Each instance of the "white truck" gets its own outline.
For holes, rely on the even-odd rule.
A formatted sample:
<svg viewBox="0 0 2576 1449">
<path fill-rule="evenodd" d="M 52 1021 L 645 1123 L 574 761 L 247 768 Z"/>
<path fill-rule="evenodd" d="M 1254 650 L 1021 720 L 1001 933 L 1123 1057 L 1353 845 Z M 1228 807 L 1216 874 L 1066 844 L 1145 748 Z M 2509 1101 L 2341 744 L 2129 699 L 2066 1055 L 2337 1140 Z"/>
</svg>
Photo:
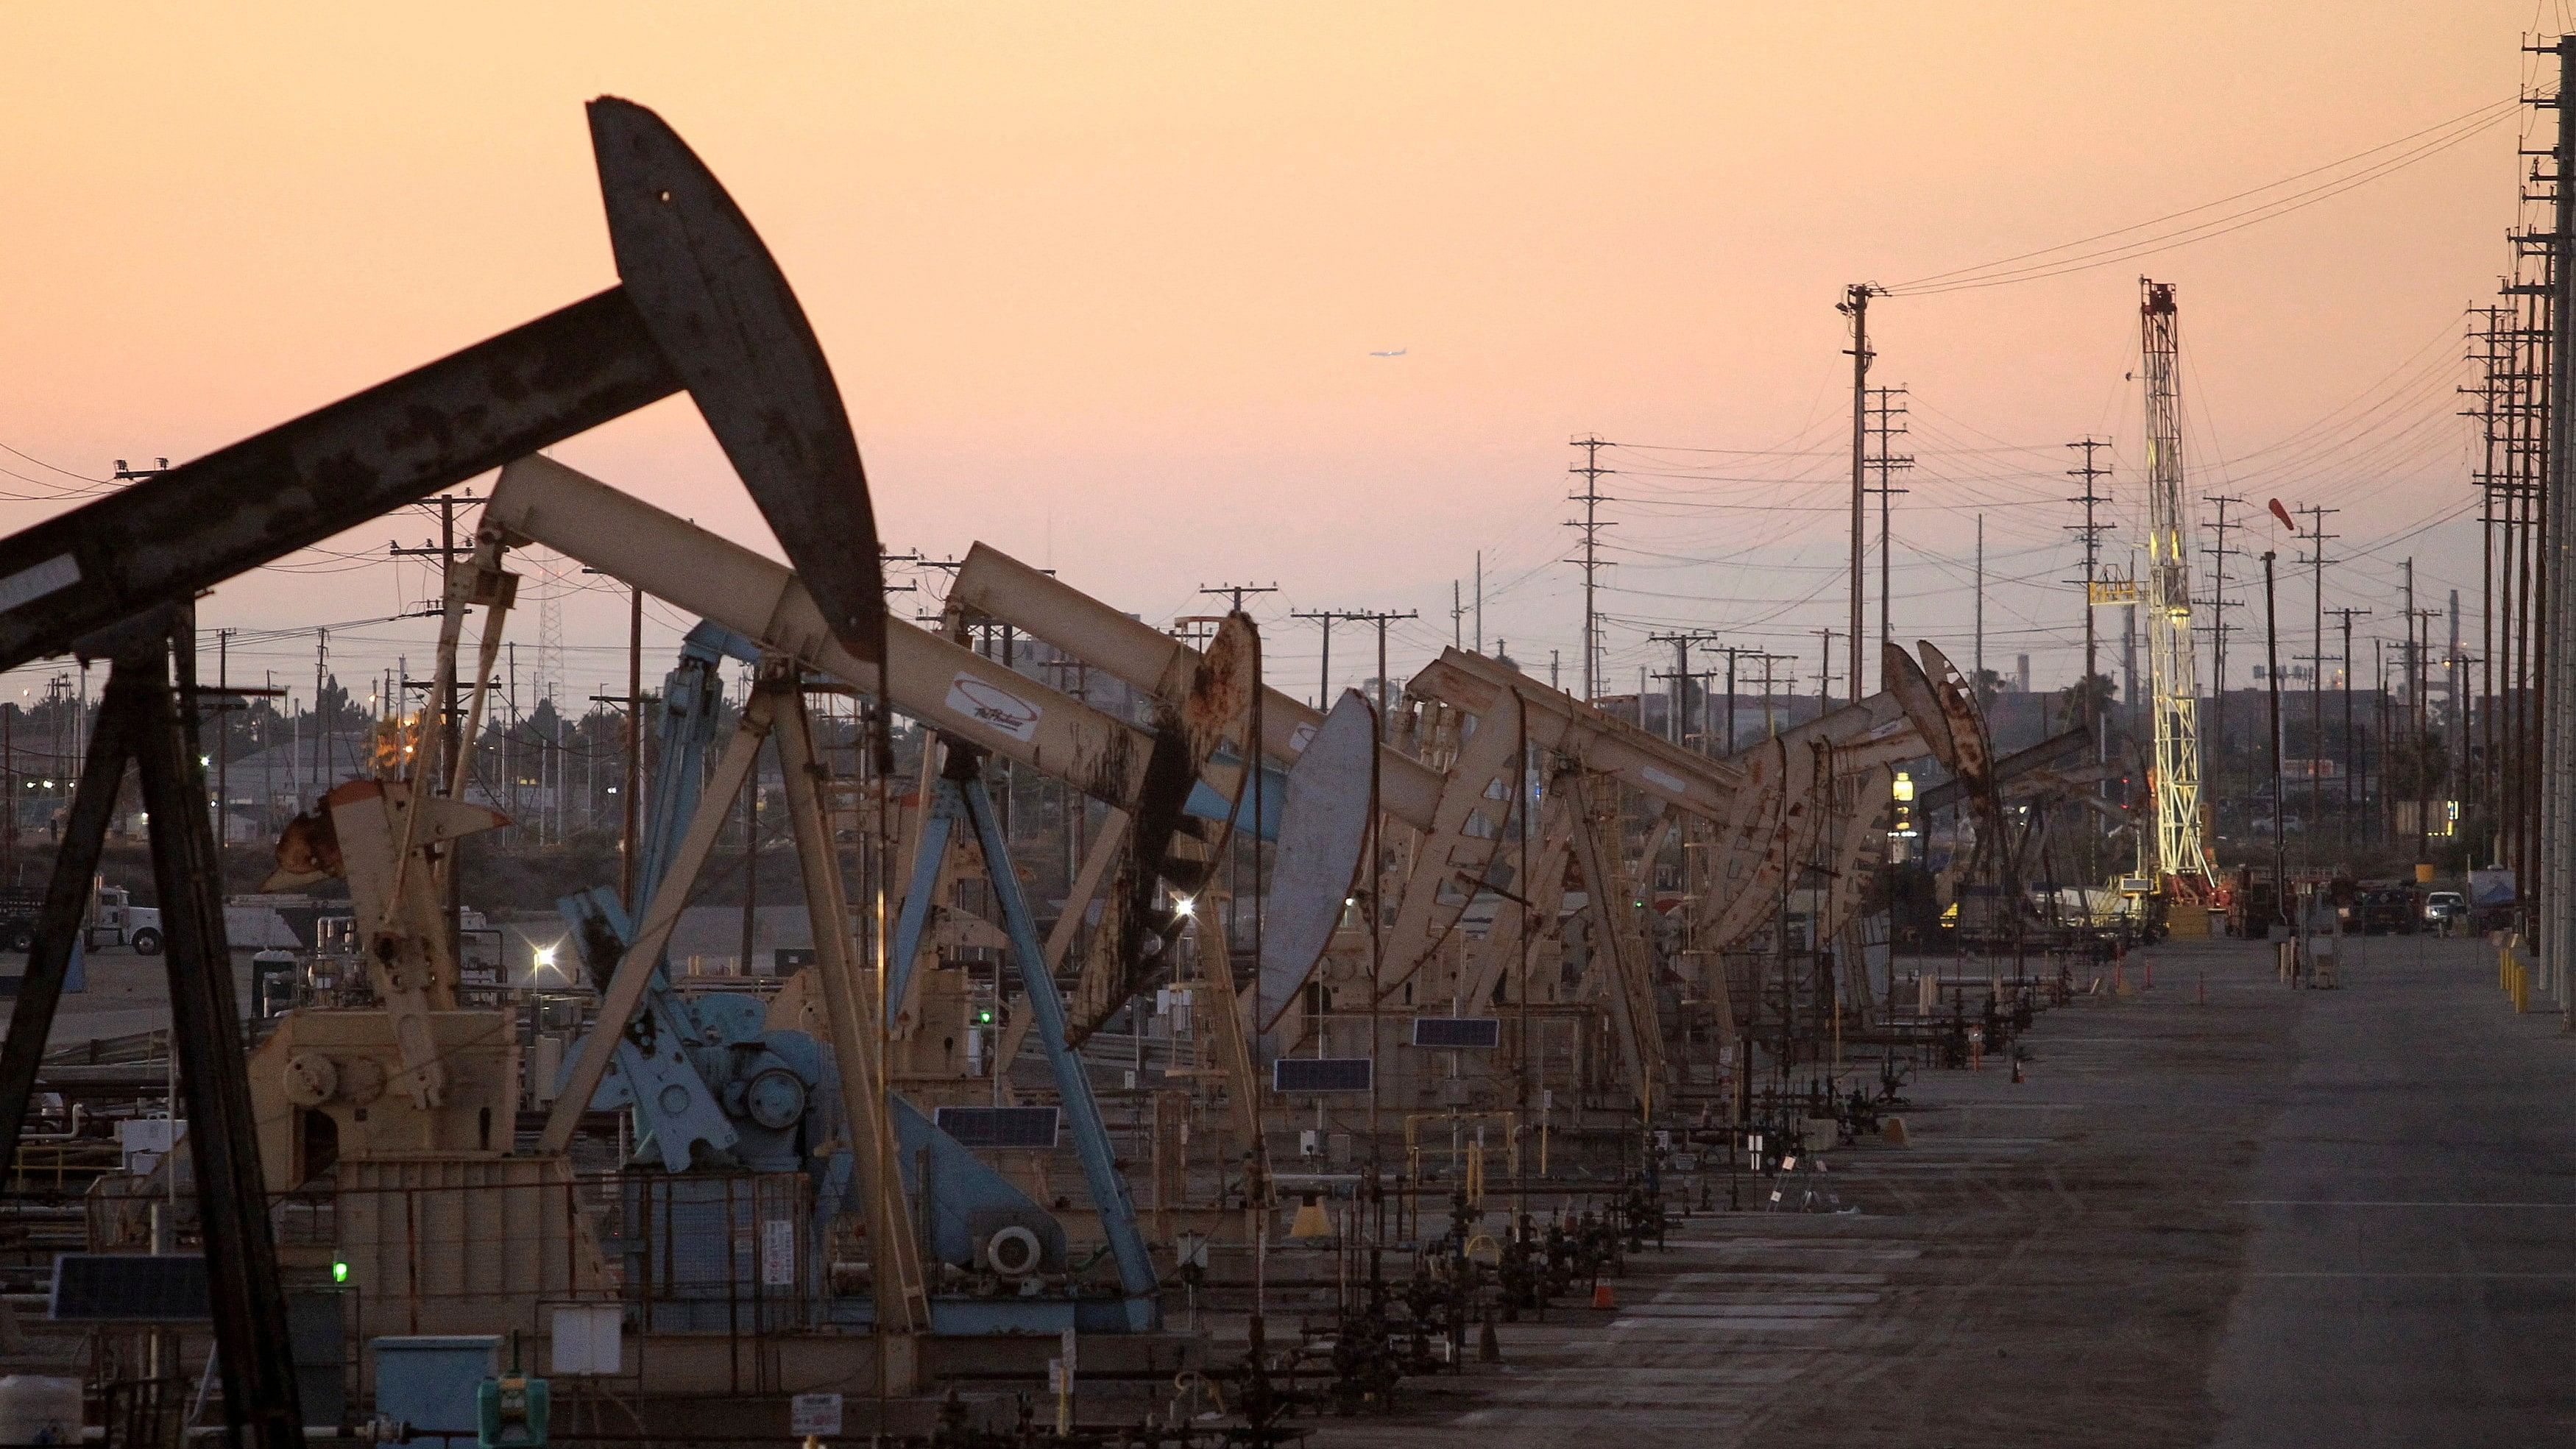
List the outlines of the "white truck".
<svg viewBox="0 0 2576 1449">
<path fill-rule="evenodd" d="M 84 946 L 91 949 L 103 945 L 126 946 L 143 955 L 158 955 L 163 948 L 164 936 L 159 908 L 133 905 L 128 889 L 101 883 L 95 886 L 91 910 L 83 928 Z M 234 950 L 301 950 L 304 945 L 280 908 L 312 907 L 311 899 L 299 896 L 248 896 L 225 901 L 226 943 Z"/>
<path fill-rule="evenodd" d="M 102 944 L 128 946 L 143 955 L 158 955 L 164 943 L 159 908 L 133 905 L 127 888 L 102 884 L 94 886 L 92 907 L 83 927 L 83 946 L 93 950 Z"/>
</svg>

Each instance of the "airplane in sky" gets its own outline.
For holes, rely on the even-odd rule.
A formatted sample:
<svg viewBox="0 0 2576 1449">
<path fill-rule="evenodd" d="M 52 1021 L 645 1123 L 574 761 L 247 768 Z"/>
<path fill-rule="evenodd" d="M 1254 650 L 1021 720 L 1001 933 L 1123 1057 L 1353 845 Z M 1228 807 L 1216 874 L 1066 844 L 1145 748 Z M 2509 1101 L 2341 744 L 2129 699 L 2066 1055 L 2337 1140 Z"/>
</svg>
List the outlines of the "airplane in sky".
<svg viewBox="0 0 2576 1449">
<path fill-rule="evenodd" d="M 1409 349 L 1404 348 L 1389 350 L 1372 351 L 1369 355 L 1373 357 L 1386 358 L 1406 356 Z"/>
</svg>

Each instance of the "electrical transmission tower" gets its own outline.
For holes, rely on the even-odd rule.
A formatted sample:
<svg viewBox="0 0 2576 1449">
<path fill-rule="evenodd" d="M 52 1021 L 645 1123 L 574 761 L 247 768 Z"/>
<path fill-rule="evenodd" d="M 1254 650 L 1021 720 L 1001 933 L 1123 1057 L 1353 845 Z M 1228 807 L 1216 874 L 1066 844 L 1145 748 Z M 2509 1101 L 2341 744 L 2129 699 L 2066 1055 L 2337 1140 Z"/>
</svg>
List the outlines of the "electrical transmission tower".
<svg viewBox="0 0 2576 1449">
<path fill-rule="evenodd" d="M 2066 530 L 2078 533 L 2083 552 L 2083 583 L 2086 594 L 2084 658 L 2082 699 L 2092 698 L 2092 681 L 2098 671 L 2098 639 L 2092 608 L 2105 603 L 2134 601 L 2134 593 L 2103 589 L 2098 570 L 2100 540 L 2110 526 L 2098 521 L 2098 507 L 2112 500 L 2098 490 L 2100 481 L 2111 471 L 2097 462 L 2097 452 L 2110 446 L 2107 441 L 2088 437 L 2065 446 L 2083 451 L 2083 464 L 2066 472 L 2066 476 L 2079 479 L 2085 488 L 2082 494 L 2065 500 L 2082 506 L 2085 521 Z M 2091 728 L 2099 710 L 2088 704 L 2084 723 Z"/>
<path fill-rule="evenodd" d="M 2147 438 L 2149 557 L 2144 589 L 2148 620 L 2154 749 L 2153 780 L 2157 815 L 2155 869 L 2197 897 L 2215 890 L 2218 881 L 2204 832 L 2189 556 L 2185 541 L 2190 524 L 2185 502 L 2178 383 L 2178 318 L 2173 285 L 2142 279 L 2141 332 Z"/>
<path fill-rule="evenodd" d="M 1616 472 L 1598 466 L 1598 451 L 1610 443 L 1591 434 L 1571 444 L 1585 450 L 1584 461 L 1568 470 L 1585 479 L 1582 489 L 1568 497 L 1584 506 L 1583 518 L 1565 524 L 1582 532 L 1581 556 L 1566 561 L 1582 567 L 1584 578 L 1583 656 L 1582 665 L 1583 697 L 1586 703 L 1597 702 L 1599 684 L 1598 669 L 1601 642 L 1597 614 L 1597 571 L 1604 566 L 1598 555 L 1598 530 L 1615 525 L 1598 520 L 1598 505 L 1611 499 L 1599 492 L 1598 479 Z"/>
<path fill-rule="evenodd" d="M 538 686 L 534 692 L 537 698 L 551 700 L 565 684 L 563 652 L 561 588 L 551 586 L 541 597 L 539 603 Z"/>
<path fill-rule="evenodd" d="M 2074 701 L 2082 717 L 2068 723 L 2081 725 L 2091 737 L 2096 764 L 2110 758 L 2101 696 L 2094 685 L 2098 674 L 2098 638 L 2094 610 L 2105 604 L 2136 601 L 2136 587 L 2133 579 L 2104 583 L 2099 574 L 2099 544 L 2110 525 L 2098 521 L 2098 507 L 2111 501 L 2098 486 L 2111 472 L 2097 457 L 2110 443 L 2089 437 L 2065 445 L 2082 451 L 2083 463 L 2065 474 L 2082 482 L 2084 492 L 2067 500 L 2083 507 L 2083 523 L 2066 527 L 2077 534 L 2083 550 L 2084 626 L 2084 664 Z M 2088 825 L 2082 840 L 2081 864 L 2089 877 L 2097 872 L 2100 826 Z M 2096 796 L 2108 795 L 2108 781 L 2094 786 Z"/>
</svg>

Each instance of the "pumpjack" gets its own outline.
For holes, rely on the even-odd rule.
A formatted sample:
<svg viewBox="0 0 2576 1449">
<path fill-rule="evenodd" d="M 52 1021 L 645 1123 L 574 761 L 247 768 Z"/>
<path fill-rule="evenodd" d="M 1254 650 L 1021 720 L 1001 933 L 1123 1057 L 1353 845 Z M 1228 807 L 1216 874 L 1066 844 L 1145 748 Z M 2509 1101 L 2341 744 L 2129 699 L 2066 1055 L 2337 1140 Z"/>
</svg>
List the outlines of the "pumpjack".
<svg viewBox="0 0 2576 1449">
<path fill-rule="evenodd" d="M 644 106 L 605 96 L 588 108 L 618 285 L 464 350 L 0 540 L 0 669 L 59 654 L 110 661 L 110 673 L 0 1060 L 0 1161 L 14 1156 L 115 799 L 129 765 L 140 773 L 166 938 L 173 1032 L 188 1114 L 227 1427 L 235 1441 L 284 1449 L 305 1439 L 226 942 L 219 870 L 198 746 L 193 599 L 230 578 L 684 389 L 693 399 L 817 601 L 820 627 L 857 659 L 884 660 L 885 616 L 877 536 L 857 444 L 824 355 L 776 263 L 719 182 L 670 127 Z M 411 810 L 385 904 L 401 900 L 428 811 Z M 434 736 L 410 781 L 416 798 L 437 778 Z M 365 923 L 373 948 L 392 932 L 383 920 Z"/>
</svg>

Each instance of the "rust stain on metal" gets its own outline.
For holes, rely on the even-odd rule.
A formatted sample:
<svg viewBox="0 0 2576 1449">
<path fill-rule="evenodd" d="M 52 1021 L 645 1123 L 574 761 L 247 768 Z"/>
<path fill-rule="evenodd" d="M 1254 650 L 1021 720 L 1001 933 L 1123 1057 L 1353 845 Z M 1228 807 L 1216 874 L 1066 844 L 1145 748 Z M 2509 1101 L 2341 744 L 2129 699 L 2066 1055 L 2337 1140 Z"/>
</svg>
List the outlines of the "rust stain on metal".
<svg viewBox="0 0 2576 1449">
<path fill-rule="evenodd" d="M 1100 1028 L 1144 983 L 1180 930 L 1181 921 L 1156 898 L 1165 879 L 1186 892 L 1203 885 L 1208 868 L 1201 860 L 1176 857 L 1175 843 L 1200 836 L 1186 829 L 1185 804 L 1210 758 L 1222 744 L 1248 742 L 1250 709 L 1259 688 L 1259 640 L 1249 617 L 1238 613 L 1226 618 L 1178 699 L 1157 698 L 1153 706 L 1151 746 L 1134 797 L 1130 844 L 1113 880 L 1102 928 L 1115 954 L 1109 987 L 1097 1000 L 1078 1003 L 1067 1036 L 1075 1045 Z M 1203 860 L 1221 858 L 1228 829 L 1213 830 Z M 1123 782 L 1131 766 L 1122 749 L 1114 763 L 1104 756 L 1098 765 L 1115 765 Z"/>
<path fill-rule="evenodd" d="M 1955 760 L 1947 762 L 1972 790 L 1982 794 L 1992 791 L 1994 758 L 1982 712 L 1965 680 L 1942 652 L 1927 640 L 1918 643 L 1943 716 L 1947 722 Z"/>
<path fill-rule="evenodd" d="M 1241 740 L 1246 734 L 1253 693 L 1258 688 L 1258 642 L 1249 619 L 1237 612 L 1222 622 L 1196 670 L 1179 708 L 1180 722 L 1189 735 L 1193 751 L 1203 758 L 1228 739 Z"/>
<path fill-rule="evenodd" d="M 318 807 L 313 813 L 296 815 L 285 827 L 275 847 L 275 858 L 281 872 L 303 875 L 319 874 L 335 877 L 343 875 L 343 860 L 332 816 L 327 808 Z"/>
<path fill-rule="evenodd" d="M 1126 802 L 1138 784 L 1138 763 L 1135 752 L 1136 741 L 1132 731 L 1122 728 L 1103 732 L 1103 741 L 1100 748 L 1077 755 L 1064 775 L 1078 790 L 1091 797 L 1114 803 Z"/>
</svg>

